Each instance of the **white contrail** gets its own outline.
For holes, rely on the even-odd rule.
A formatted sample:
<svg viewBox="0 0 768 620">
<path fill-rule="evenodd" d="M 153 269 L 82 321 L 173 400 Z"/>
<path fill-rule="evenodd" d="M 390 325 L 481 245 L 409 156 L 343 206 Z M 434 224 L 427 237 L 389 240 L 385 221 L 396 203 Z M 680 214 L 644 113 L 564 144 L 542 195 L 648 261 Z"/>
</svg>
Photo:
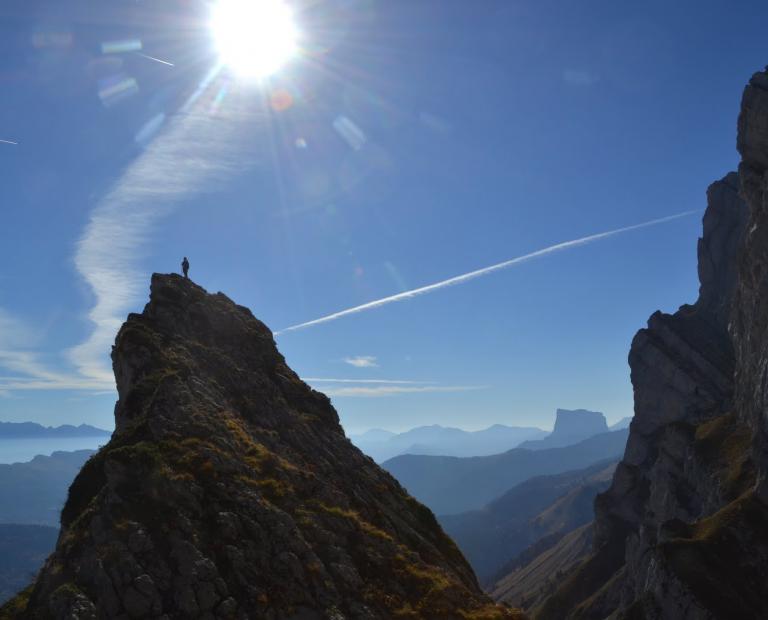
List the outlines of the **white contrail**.
<svg viewBox="0 0 768 620">
<path fill-rule="evenodd" d="M 362 312 L 436 291 L 443 288 L 463 283 L 479 277 L 557 252 L 588 244 L 603 239 L 623 233 L 665 223 L 700 212 L 700 210 L 690 210 L 681 213 L 576 239 L 559 243 L 506 261 L 418 288 L 373 301 L 306 322 L 285 328 L 274 333 L 277 335 L 306 328 L 338 319 L 350 315 Z"/>
<path fill-rule="evenodd" d="M 19 145 L 19 143 L 18 142 L 2 139 L 0 139 L 0 143 L 12 145 Z"/>
<path fill-rule="evenodd" d="M 384 397 L 405 394 L 434 393 L 449 393 L 482 390 L 487 389 L 487 386 L 395 386 L 390 385 L 382 386 L 343 387 L 324 389 L 323 393 L 328 396 L 337 397 Z"/>
<path fill-rule="evenodd" d="M 175 67 L 175 64 L 146 54 L 140 52 L 136 52 L 137 55 L 146 59 L 160 63 L 168 66 Z"/>
</svg>

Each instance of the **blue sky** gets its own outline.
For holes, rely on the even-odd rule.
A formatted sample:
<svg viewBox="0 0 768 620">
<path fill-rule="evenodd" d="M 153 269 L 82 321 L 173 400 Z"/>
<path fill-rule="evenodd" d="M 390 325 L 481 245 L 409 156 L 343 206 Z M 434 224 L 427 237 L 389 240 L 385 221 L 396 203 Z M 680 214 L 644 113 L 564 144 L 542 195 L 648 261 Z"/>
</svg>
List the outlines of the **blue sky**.
<svg viewBox="0 0 768 620">
<path fill-rule="evenodd" d="M 764 31 L 768 6 L 759 2 L 582 2 L 321 0 L 293 5 L 303 51 L 267 81 L 241 80 L 225 68 L 212 74 L 218 61 L 207 24 L 208 5 L 190 1 L 5 0 L 0 10 L 0 141 L 0 167 L 3 179 L 0 244 L 0 419 L 52 424 L 85 422 L 111 428 L 113 403 L 108 354 L 115 332 L 128 312 L 141 310 L 146 300 L 150 273 L 177 270 L 182 255 L 189 255 L 194 280 L 249 307 L 275 331 L 575 239 L 705 207 L 705 187 L 736 167 L 735 129 L 741 92 L 749 76 L 768 62 Z M 478 429 L 493 423 L 551 426 L 556 407 L 601 409 L 611 421 L 632 413 L 632 396 L 626 359 L 632 336 L 656 309 L 671 311 L 697 296 L 695 249 L 702 214 L 604 238 L 413 298 L 277 336 L 279 348 L 296 371 L 330 394 L 349 432 L 381 427 L 395 430 L 435 423 Z"/>
</svg>

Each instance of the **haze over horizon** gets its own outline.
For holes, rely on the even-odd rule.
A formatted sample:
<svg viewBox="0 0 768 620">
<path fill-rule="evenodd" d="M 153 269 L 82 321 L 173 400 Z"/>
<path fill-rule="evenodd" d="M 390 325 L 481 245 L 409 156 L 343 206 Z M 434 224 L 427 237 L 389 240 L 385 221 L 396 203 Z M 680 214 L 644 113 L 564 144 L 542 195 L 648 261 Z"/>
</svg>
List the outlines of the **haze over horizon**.
<svg viewBox="0 0 768 620">
<path fill-rule="evenodd" d="M 218 65 L 205 2 L 120 3 L 85 0 L 8 0 L 0 10 L 0 165 L 4 171 L 0 285 L 0 420 L 111 427 L 115 395 L 108 353 L 126 313 L 140 311 L 147 299 L 150 273 L 178 271 L 181 258 L 189 255 L 193 281 L 251 308 L 278 335 L 278 345 L 291 367 L 332 398 L 348 432 L 438 424 L 474 430 L 497 424 L 551 428 L 556 408 L 601 410 L 610 424 L 633 413 L 627 356 L 632 337 L 655 309 L 670 311 L 697 297 L 696 250 L 707 185 L 738 165 L 733 129 L 745 77 L 762 68 L 765 57 L 763 3 L 653 2 L 631 8 L 602 0 L 580 4 L 491 2 L 482 12 L 469 2 L 330 1 L 293 4 L 301 51 L 260 83 Z M 504 270 L 493 266 L 540 251 L 549 250 Z M 611 232 L 694 211 L 683 217 L 615 234 Z M 612 233 L 550 252 L 554 246 Z"/>
</svg>

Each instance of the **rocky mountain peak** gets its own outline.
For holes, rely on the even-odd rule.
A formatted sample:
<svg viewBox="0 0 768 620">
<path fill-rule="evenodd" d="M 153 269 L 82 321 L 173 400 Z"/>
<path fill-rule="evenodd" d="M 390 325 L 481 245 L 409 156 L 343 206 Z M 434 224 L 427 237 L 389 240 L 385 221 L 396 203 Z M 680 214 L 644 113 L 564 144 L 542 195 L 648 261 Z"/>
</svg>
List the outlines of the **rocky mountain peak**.
<svg viewBox="0 0 768 620">
<path fill-rule="evenodd" d="M 410 618 L 513 618 L 517 613 L 491 603 L 481 591 L 468 564 L 428 510 L 346 439 L 329 399 L 306 385 L 286 364 L 266 326 L 222 294 L 212 294 L 176 275 L 153 275 L 150 301 L 141 314 L 132 314 L 119 331 L 112 355 L 119 396 L 115 410 L 116 431 L 111 441 L 86 464 L 71 487 L 62 515 L 62 531 L 56 548 L 31 590 L 11 603 L 20 618 L 259 618 L 279 620 Z"/>
<path fill-rule="evenodd" d="M 700 282 L 699 297 L 695 305 L 699 312 L 715 323 L 720 333 L 725 334 L 730 317 L 732 299 L 737 280 L 738 263 L 735 259 L 742 240 L 748 216 L 748 212 L 739 193 L 739 174 L 732 172 L 719 181 L 712 184 L 707 191 L 707 202 L 708 206 L 703 219 L 703 233 L 698 242 L 698 274 Z"/>
<path fill-rule="evenodd" d="M 150 300 L 141 314 L 131 314 L 118 333 L 112 356 L 119 398 L 115 414 L 117 431 L 130 423 L 134 416 L 148 413 L 134 403 L 138 399 L 147 406 L 146 388 L 161 389 L 153 398 L 156 402 L 166 388 L 173 390 L 183 380 L 187 399 L 204 398 L 208 402 L 237 407 L 240 414 L 258 419 L 260 425 L 278 428 L 291 421 L 289 400 L 305 409 L 305 416 L 311 414 L 326 432 L 343 434 L 337 415 L 326 397 L 306 386 L 286 364 L 274 341 L 271 330 L 255 318 L 249 309 L 234 303 L 222 293 L 208 294 L 203 288 L 175 274 L 165 275 L 154 274 L 151 281 Z M 149 417 L 155 419 L 178 414 L 178 409 L 155 407 Z"/>
<path fill-rule="evenodd" d="M 557 409 L 555 423 L 552 436 L 583 437 L 587 437 L 609 431 L 606 420 L 602 413 L 583 409 L 573 410 Z"/>
</svg>

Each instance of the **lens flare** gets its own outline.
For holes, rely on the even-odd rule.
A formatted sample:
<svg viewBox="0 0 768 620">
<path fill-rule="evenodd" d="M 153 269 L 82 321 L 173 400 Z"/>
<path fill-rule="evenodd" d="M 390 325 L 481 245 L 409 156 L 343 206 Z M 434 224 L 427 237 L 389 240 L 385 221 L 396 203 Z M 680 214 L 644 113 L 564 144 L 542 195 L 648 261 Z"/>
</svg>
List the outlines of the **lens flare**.
<svg viewBox="0 0 768 620">
<path fill-rule="evenodd" d="M 242 77 L 263 78 L 270 76 L 283 67 L 297 52 L 298 33 L 291 11 L 282 0 L 219 0 L 213 7 L 211 17 L 211 28 L 221 62 L 234 73 Z"/>
</svg>

